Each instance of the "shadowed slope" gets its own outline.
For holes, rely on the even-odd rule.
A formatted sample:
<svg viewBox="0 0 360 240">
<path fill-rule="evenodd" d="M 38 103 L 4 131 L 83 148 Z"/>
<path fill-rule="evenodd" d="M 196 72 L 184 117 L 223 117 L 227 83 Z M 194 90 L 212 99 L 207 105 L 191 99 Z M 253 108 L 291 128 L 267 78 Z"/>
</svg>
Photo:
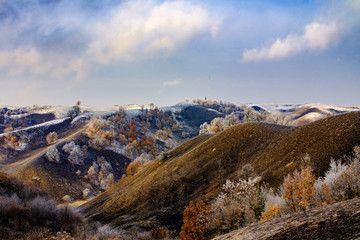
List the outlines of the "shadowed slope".
<svg viewBox="0 0 360 240">
<path fill-rule="evenodd" d="M 323 174 L 328 167 L 331 158 L 337 158 L 349 153 L 354 145 L 360 142 L 360 111 L 324 119 L 307 125 L 293 128 L 270 124 L 252 123 L 237 125 L 217 135 L 197 137 L 169 152 L 164 160 L 159 159 L 146 166 L 134 176 L 127 178 L 83 206 L 83 212 L 94 219 L 126 227 L 134 225 L 150 229 L 164 225 L 172 229 L 179 230 L 183 210 L 190 200 L 210 200 L 220 192 L 222 184 L 228 179 L 239 179 L 241 167 L 250 162 L 257 173 L 263 177 L 263 182 L 275 187 L 279 185 L 287 174 L 300 168 L 305 153 L 309 154 L 317 176 Z"/>
<path fill-rule="evenodd" d="M 104 156 L 105 158 L 112 166 L 115 179 L 120 179 L 125 172 L 130 160 L 124 156 L 109 150 L 97 150 L 90 147 L 87 151 L 88 155 L 84 160 L 84 165 L 71 165 L 67 159 L 69 156 L 61 152 L 62 147 L 67 143 L 73 141 L 80 146 L 87 145 L 88 139 L 84 133 L 87 126 L 85 125 L 73 132 L 69 131 L 69 134 L 58 140 L 55 144 L 38 149 L 29 153 L 25 154 L 23 159 L 10 164 L 5 165 L 1 170 L 16 177 L 20 180 L 24 181 L 31 182 L 36 186 L 46 191 L 52 199 L 61 200 L 66 194 L 75 199 L 83 199 L 83 191 L 86 187 L 93 193 L 99 192 L 99 187 L 91 184 L 87 176 L 87 172 L 94 160 L 95 162 L 98 156 Z M 59 163 L 48 161 L 45 157 L 47 150 L 52 147 L 56 147 L 60 152 L 61 159 Z"/>
</svg>

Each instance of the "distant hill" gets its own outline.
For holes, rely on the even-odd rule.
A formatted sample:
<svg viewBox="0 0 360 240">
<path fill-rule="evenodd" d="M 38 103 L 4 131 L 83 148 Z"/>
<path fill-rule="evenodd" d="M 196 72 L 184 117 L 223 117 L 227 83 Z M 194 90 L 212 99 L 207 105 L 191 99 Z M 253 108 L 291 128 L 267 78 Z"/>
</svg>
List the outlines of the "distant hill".
<svg viewBox="0 0 360 240">
<path fill-rule="evenodd" d="M 63 117 L 26 127 L 13 130 L 10 135 L 17 138 L 19 145 L 13 147 L 9 147 L 5 140 L 7 134 L 0 134 L 0 166 L 2 170 L 17 177 L 18 179 L 31 182 L 48 192 L 50 197 L 54 199 L 59 200 L 68 194 L 72 199 L 83 199 L 83 192 L 86 188 L 93 196 L 104 190 L 103 184 L 100 179 L 90 180 L 88 175 L 88 171 L 94 162 L 98 162 L 98 157 L 103 157 L 106 162 L 110 163 L 114 181 L 118 181 L 126 173 L 126 169 L 132 160 L 120 153 L 121 148 L 118 150 L 111 147 L 95 148 L 89 145 L 89 138 L 86 133 L 87 123 L 91 117 L 97 114 L 102 114 L 103 118 L 114 116 L 116 108 L 94 108 L 96 109 L 84 108 L 94 112 L 86 112 L 73 119 L 63 115 L 71 108 L 49 107 L 44 107 L 36 111 L 42 111 L 36 116 L 44 116 L 44 122 L 48 113 L 54 111 L 52 114 Z M 171 107 L 164 108 L 164 111 L 169 111 L 178 122 L 184 122 L 184 127 L 174 131 L 171 140 L 175 142 L 181 142 L 190 137 L 198 135 L 200 123 L 209 122 L 216 117 L 222 117 L 225 115 L 218 112 L 204 107 L 192 104 L 179 104 Z M 67 161 L 68 155 L 62 149 L 64 145 L 73 142 L 78 146 L 87 148 L 87 155 L 84 159 L 84 165 L 73 165 Z M 46 157 L 47 152 L 54 147 L 59 151 L 59 163 L 53 162 L 49 162 Z M 128 106 L 127 114 L 129 118 L 133 118 L 138 117 L 141 113 L 140 106 Z M 57 132 L 59 139 L 56 143 L 49 146 L 46 140 L 46 136 L 51 132 Z M 29 115 L 23 108 L 20 115 L 19 110 L 13 110 L 12 113 L 19 119 L 28 117 Z M 150 134 L 154 134 L 156 130 L 150 129 Z M 163 142 L 157 140 L 157 143 L 165 145 Z M 182 131 L 186 133 L 185 138 L 182 134 Z M 97 163 L 98 167 L 101 172 L 101 166 Z M 97 184 L 92 183 L 97 180 Z"/>
<path fill-rule="evenodd" d="M 140 172 L 121 181 L 111 188 L 84 205 L 81 210 L 87 217 L 117 226 L 127 227 L 136 226 L 148 229 L 165 226 L 173 230 L 179 230 L 181 223 L 183 210 L 190 200 L 203 200 L 208 201 L 219 193 L 224 182 L 228 179 L 239 179 L 240 171 L 245 164 L 250 163 L 254 168 L 257 174 L 262 176 L 263 182 L 273 187 L 277 187 L 288 173 L 300 168 L 303 163 L 303 157 L 308 153 L 315 171 L 316 176 L 321 176 L 328 169 L 331 158 L 338 158 L 346 154 L 350 154 L 354 145 L 360 143 L 360 112 L 352 112 L 331 117 L 297 127 L 287 127 L 278 125 L 262 123 L 253 123 L 239 124 L 213 136 L 207 135 L 194 138 L 163 155 L 163 159 L 158 159 L 144 167 Z"/>
</svg>

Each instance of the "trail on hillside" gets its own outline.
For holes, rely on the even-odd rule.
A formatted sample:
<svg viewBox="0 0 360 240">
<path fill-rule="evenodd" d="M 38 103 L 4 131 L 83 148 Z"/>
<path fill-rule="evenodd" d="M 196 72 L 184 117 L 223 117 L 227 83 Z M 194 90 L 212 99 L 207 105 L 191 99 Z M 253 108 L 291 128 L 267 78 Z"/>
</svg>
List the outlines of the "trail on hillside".
<svg viewBox="0 0 360 240">
<path fill-rule="evenodd" d="M 78 129 L 74 132 L 67 136 L 58 140 L 55 144 L 49 145 L 35 150 L 25 155 L 30 156 L 20 160 L 19 160 L 15 162 L 4 166 L 1 170 L 6 173 L 11 174 L 13 174 L 25 167 L 34 161 L 41 156 L 45 154 L 48 149 L 49 148 L 53 146 L 57 147 L 57 146 L 62 144 L 62 143 L 67 141 L 73 138 L 78 134 L 79 134 L 86 129 L 87 125 L 86 123 L 85 125 Z"/>
</svg>

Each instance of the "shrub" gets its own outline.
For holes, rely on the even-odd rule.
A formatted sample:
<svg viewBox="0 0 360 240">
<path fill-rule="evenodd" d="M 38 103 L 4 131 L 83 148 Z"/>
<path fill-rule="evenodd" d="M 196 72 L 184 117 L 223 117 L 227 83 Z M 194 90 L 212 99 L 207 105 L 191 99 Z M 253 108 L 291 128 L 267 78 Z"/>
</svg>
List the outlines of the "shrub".
<svg viewBox="0 0 360 240">
<path fill-rule="evenodd" d="M 210 124 L 206 123 L 206 122 L 201 125 L 200 128 L 199 135 L 208 134 L 214 134 L 225 130 L 230 127 L 240 123 L 239 117 L 234 113 L 230 113 L 232 114 L 228 115 L 224 118 L 215 118 L 212 120 Z"/>
<path fill-rule="evenodd" d="M 331 160 L 330 169 L 326 172 L 324 177 L 319 179 L 315 182 L 316 198 L 318 205 L 322 204 L 326 204 L 334 202 L 338 202 L 344 200 L 352 198 L 360 194 L 360 183 L 359 179 L 360 173 L 360 163 L 359 159 L 355 157 L 356 158 L 350 159 L 350 165 L 343 164 L 340 160 L 338 161 Z"/>
<path fill-rule="evenodd" d="M 80 113 L 81 111 L 79 106 L 77 105 L 74 106 L 68 111 L 67 116 L 73 119 L 73 118 L 77 117 Z"/>
<path fill-rule="evenodd" d="M 93 183 L 96 184 L 97 184 L 97 179 L 99 171 L 99 167 L 97 163 L 94 161 L 92 165 L 89 169 L 88 172 L 88 176 Z"/>
<path fill-rule="evenodd" d="M 270 205 L 267 211 L 264 212 L 261 217 L 260 221 L 265 221 L 273 218 L 276 217 L 280 216 L 281 212 L 284 209 L 281 206 L 273 205 L 270 203 Z"/>
<path fill-rule="evenodd" d="M 7 177 L 7 175 L 0 173 L 0 188 L 2 189 L 0 197 L 0 239 L 28 239 L 29 236 L 34 237 L 32 239 L 43 239 L 42 234 L 44 228 L 47 229 L 49 233 L 53 233 L 62 229 L 72 233 L 80 232 L 77 230 L 84 225 L 81 218 L 69 209 L 58 209 L 53 202 L 48 200 L 46 193 L 24 184 L 13 178 Z M 8 194 L 12 192 L 12 196 Z"/>
<path fill-rule="evenodd" d="M 152 154 L 142 153 L 142 154 L 134 159 L 134 162 L 138 162 L 141 165 L 143 165 L 149 162 L 154 159 L 154 156 Z"/>
<path fill-rule="evenodd" d="M 257 221 L 256 220 L 254 209 L 257 204 L 257 185 L 260 179 L 261 178 L 250 178 L 247 180 L 232 181 L 228 180 L 226 182 L 222 187 L 222 191 L 214 200 L 210 206 L 210 226 L 213 231 L 222 233 L 230 231 L 238 228 L 246 224 Z"/>
<path fill-rule="evenodd" d="M 28 207 L 30 210 L 31 215 L 33 223 L 38 226 L 55 227 L 55 225 L 57 214 L 57 210 L 55 204 L 51 201 L 49 201 L 46 197 L 38 196 L 37 197 L 28 202 Z"/>
<path fill-rule="evenodd" d="M 264 189 L 263 194 L 265 201 L 265 211 L 262 215 L 262 220 L 264 220 L 279 216 L 283 213 L 292 212 L 296 212 L 307 209 L 311 207 L 321 206 L 353 198 L 360 195 L 360 183 L 359 179 L 360 173 L 360 160 L 356 153 L 358 149 L 353 148 L 355 153 L 353 158 L 348 158 L 349 164 L 342 163 L 340 160 L 336 161 L 332 159 L 330 163 L 330 167 L 323 177 L 318 178 L 316 182 L 310 166 L 307 166 L 300 171 L 302 172 L 295 171 L 291 176 L 290 174 L 285 178 L 281 187 L 280 187 L 282 195 L 283 196 L 275 194 L 272 189 L 268 190 Z"/>
<path fill-rule="evenodd" d="M 69 143 L 68 143 L 63 146 L 62 150 L 69 154 L 68 159 L 69 162 L 74 165 L 84 165 L 83 159 L 85 158 L 83 150 L 79 147 L 81 146 L 76 145 L 74 141 L 73 141 Z"/>
<path fill-rule="evenodd" d="M 51 144 L 58 140 L 58 136 L 56 132 L 51 132 L 47 135 L 46 139 L 48 144 Z"/>
<path fill-rule="evenodd" d="M 183 214 L 183 223 L 180 234 L 180 239 L 185 240 L 191 239 L 194 240 L 202 240 L 207 239 L 208 233 L 208 220 L 207 216 L 209 211 L 209 207 L 202 201 L 196 203 L 195 205 L 193 201 L 190 201 L 189 206 L 186 207 Z"/>
<path fill-rule="evenodd" d="M 84 156 L 83 152 L 80 148 L 79 146 L 76 146 L 71 152 L 68 158 L 68 160 L 71 164 L 76 165 L 84 165 L 83 159 L 84 161 Z"/>
<path fill-rule="evenodd" d="M 2 227 L 8 227 L 15 230 L 19 231 L 20 230 L 29 230 L 29 229 L 31 222 L 31 214 L 29 209 L 21 205 L 12 204 L 10 206 L 3 210 L 1 218 L 1 223 Z"/>
<path fill-rule="evenodd" d="M 58 149 L 54 146 L 51 147 L 47 149 L 49 150 L 47 150 L 45 155 L 48 161 L 53 162 L 58 162 L 56 163 L 60 162 L 60 155 Z"/>
<path fill-rule="evenodd" d="M 154 239 L 158 240 L 165 239 L 168 235 L 168 234 L 167 230 L 161 227 L 162 228 L 160 228 L 153 230 L 150 231 L 150 236 Z"/>
<path fill-rule="evenodd" d="M 108 126 L 107 122 L 103 119 L 102 120 L 99 116 L 95 116 L 90 120 L 88 125 L 87 132 L 89 137 L 93 137 L 95 135 L 101 135 L 101 132 L 106 130 L 108 127 Z"/>
<path fill-rule="evenodd" d="M 82 225 L 83 227 L 84 222 L 82 218 L 72 210 L 71 210 L 69 206 L 65 205 L 67 206 L 60 207 L 57 212 L 59 224 L 59 227 L 63 230 L 70 233 L 75 234 Z"/>
<path fill-rule="evenodd" d="M 360 175 L 360 160 L 358 157 L 357 159 L 353 159 L 349 166 L 342 176 L 342 177 L 345 181 L 346 182 L 348 187 L 347 190 L 347 197 L 349 198 L 353 198 L 360 195 L 360 183 L 359 179 Z"/>
<path fill-rule="evenodd" d="M 283 187 L 284 185 L 284 192 L 283 196 L 284 196 L 288 204 L 289 209 L 296 212 L 303 210 L 305 210 L 314 205 L 314 196 L 315 192 L 314 185 L 316 179 L 314 175 L 310 166 L 306 166 L 301 172 L 295 171 L 292 175 L 288 175 L 284 180 Z"/>
<path fill-rule="evenodd" d="M 129 164 L 126 170 L 126 173 L 130 176 L 131 176 L 138 172 L 139 170 L 139 164 L 140 163 L 137 162 Z"/>
</svg>

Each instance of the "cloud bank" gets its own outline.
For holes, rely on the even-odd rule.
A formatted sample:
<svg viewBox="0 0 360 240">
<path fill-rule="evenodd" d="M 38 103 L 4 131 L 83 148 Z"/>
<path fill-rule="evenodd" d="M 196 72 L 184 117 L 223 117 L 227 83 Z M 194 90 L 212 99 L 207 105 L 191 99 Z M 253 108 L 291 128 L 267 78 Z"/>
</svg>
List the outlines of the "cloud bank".
<svg viewBox="0 0 360 240">
<path fill-rule="evenodd" d="M 51 2 L 43 5 L 36 1 L 24 6 L 15 2 L 4 1 L 0 2 L 0 17 L 0 34 L 5 37 L 0 41 L 0 69 L 8 75 L 33 74 L 61 78 L 70 76 L 80 80 L 86 76 L 97 65 L 106 65 L 116 61 L 141 61 L 145 59 L 167 57 L 185 47 L 196 37 L 201 34 L 216 35 L 222 20 L 202 5 L 180 0 L 160 2 L 156 1 L 138 0 L 125 2 L 108 8 L 104 8 L 103 14 L 88 12 L 82 12 L 82 5 L 71 1 Z"/>
<path fill-rule="evenodd" d="M 185 45 L 198 34 L 205 33 L 210 33 L 214 36 L 217 33 L 221 19 L 212 17 L 210 12 L 200 5 L 196 5 L 189 2 L 183 1 L 165 2 L 159 5 L 155 5 L 151 3 L 144 4 L 143 0 L 127 3 L 119 7 L 110 20 L 104 23 L 100 23 L 96 26 L 93 39 L 88 50 L 88 54 L 92 57 L 94 61 L 105 64 L 112 60 L 121 60 L 132 61 L 152 57 L 156 54 L 161 53 L 165 55 L 171 54 Z"/>
</svg>

